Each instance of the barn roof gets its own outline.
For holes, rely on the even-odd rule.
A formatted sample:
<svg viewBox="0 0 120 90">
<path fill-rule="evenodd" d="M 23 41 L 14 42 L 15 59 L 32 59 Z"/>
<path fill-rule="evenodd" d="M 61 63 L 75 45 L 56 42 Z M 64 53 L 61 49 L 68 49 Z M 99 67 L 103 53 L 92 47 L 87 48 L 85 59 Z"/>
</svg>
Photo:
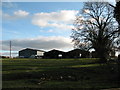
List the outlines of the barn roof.
<svg viewBox="0 0 120 90">
<path fill-rule="evenodd" d="M 60 52 L 65 53 L 65 52 L 58 50 L 55 49 L 48 51 L 48 53 L 51 52 Z"/>
<path fill-rule="evenodd" d="M 23 49 L 19 51 L 27 50 L 31 50 L 38 51 L 45 52 L 45 51 L 37 49 L 25 48 L 27 49 Z"/>
<path fill-rule="evenodd" d="M 67 53 L 76 52 L 90 52 L 88 51 L 87 51 L 79 49 L 74 49 L 72 50 L 67 52 Z"/>
</svg>

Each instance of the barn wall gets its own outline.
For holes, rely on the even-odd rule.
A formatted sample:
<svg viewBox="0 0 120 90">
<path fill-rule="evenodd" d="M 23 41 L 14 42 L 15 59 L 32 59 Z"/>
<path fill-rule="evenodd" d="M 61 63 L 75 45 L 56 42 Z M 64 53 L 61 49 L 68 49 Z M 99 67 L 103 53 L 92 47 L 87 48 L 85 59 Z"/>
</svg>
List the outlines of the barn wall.
<svg viewBox="0 0 120 90">
<path fill-rule="evenodd" d="M 19 51 L 19 57 L 24 56 L 22 57 L 28 58 L 32 55 L 36 55 L 37 53 L 37 51 L 33 50 L 26 49 L 26 50 Z"/>
</svg>

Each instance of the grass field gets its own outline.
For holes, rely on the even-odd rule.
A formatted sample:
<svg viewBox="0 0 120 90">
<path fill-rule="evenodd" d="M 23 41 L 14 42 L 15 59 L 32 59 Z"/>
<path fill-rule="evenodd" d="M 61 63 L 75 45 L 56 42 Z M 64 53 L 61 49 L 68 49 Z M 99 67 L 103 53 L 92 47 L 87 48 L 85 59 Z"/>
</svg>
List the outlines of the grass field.
<svg viewBox="0 0 120 90">
<path fill-rule="evenodd" d="M 120 88 L 120 84 L 118 80 L 118 67 L 116 63 L 99 64 L 98 61 L 98 59 L 90 59 L 85 58 L 87 59 L 3 59 L 2 62 L 2 70 L 3 88 L 25 88 L 23 89 L 32 88 L 71 88 L 90 89 L 96 89 L 115 88 Z"/>
</svg>

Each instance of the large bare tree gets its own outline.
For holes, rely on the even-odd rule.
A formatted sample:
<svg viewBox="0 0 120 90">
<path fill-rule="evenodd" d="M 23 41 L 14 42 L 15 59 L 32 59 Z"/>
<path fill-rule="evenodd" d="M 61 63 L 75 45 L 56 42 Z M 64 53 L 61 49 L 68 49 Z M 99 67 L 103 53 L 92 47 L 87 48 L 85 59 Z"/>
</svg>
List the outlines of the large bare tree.
<svg viewBox="0 0 120 90">
<path fill-rule="evenodd" d="M 120 1 L 118 2 L 116 2 L 116 6 L 114 8 L 114 18 L 115 16 L 117 23 L 118 21 L 119 27 L 118 25 L 119 34 L 119 38 L 117 40 L 118 49 L 120 52 Z"/>
<path fill-rule="evenodd" d="M 75 45 L 76 48 L 88 49 L 93 48 L 95 49 L 97 56 L 97 57 L 101 58 L 101 62 L 102 61 L 106 60 L 109 55 L 110 52 L 114 46 L 114 42 L 117 37 L 118 39 L 118 32 L 117 27 L 116 29 L 117 24 L 114 18 L 113 17 L 114 8 L 109 5 L 109 3 L 105 2 L 87 2 L 83 4 L 85 5 L 84 6 L 82 10 L 76 17 L 75 24 L 74 22 L 74 27 L 72 31 L 72 35 L 71 36 Z"/>
</svg>

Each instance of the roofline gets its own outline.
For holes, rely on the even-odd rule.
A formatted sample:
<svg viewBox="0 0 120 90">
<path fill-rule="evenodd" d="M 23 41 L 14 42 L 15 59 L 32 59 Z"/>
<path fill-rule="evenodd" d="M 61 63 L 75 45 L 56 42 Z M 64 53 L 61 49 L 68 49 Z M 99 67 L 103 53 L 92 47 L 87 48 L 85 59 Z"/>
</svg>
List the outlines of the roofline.
<svg viewBox="0 0 120 90">
<path fill-rule="evenodd" d="M 87 52 L 90 52 L 88 51 L 77 48 L 73 49 L 67 52 L 73 52 L 71 51 L 79 50 Z"/>
<path fill-rule="evenodd" d="M 26 48 L 21 50 L 20 51 L 28 49 L 38 51 L 46 52 L 46 51 L 35 49 L 30 48 Z"/>
<path fill-rule="evenodd" d="M 52 49 L 46 52 L 49 52 L 54 50 L 62 52 L 65 52 L 57 49 Z"/>
</svg>

